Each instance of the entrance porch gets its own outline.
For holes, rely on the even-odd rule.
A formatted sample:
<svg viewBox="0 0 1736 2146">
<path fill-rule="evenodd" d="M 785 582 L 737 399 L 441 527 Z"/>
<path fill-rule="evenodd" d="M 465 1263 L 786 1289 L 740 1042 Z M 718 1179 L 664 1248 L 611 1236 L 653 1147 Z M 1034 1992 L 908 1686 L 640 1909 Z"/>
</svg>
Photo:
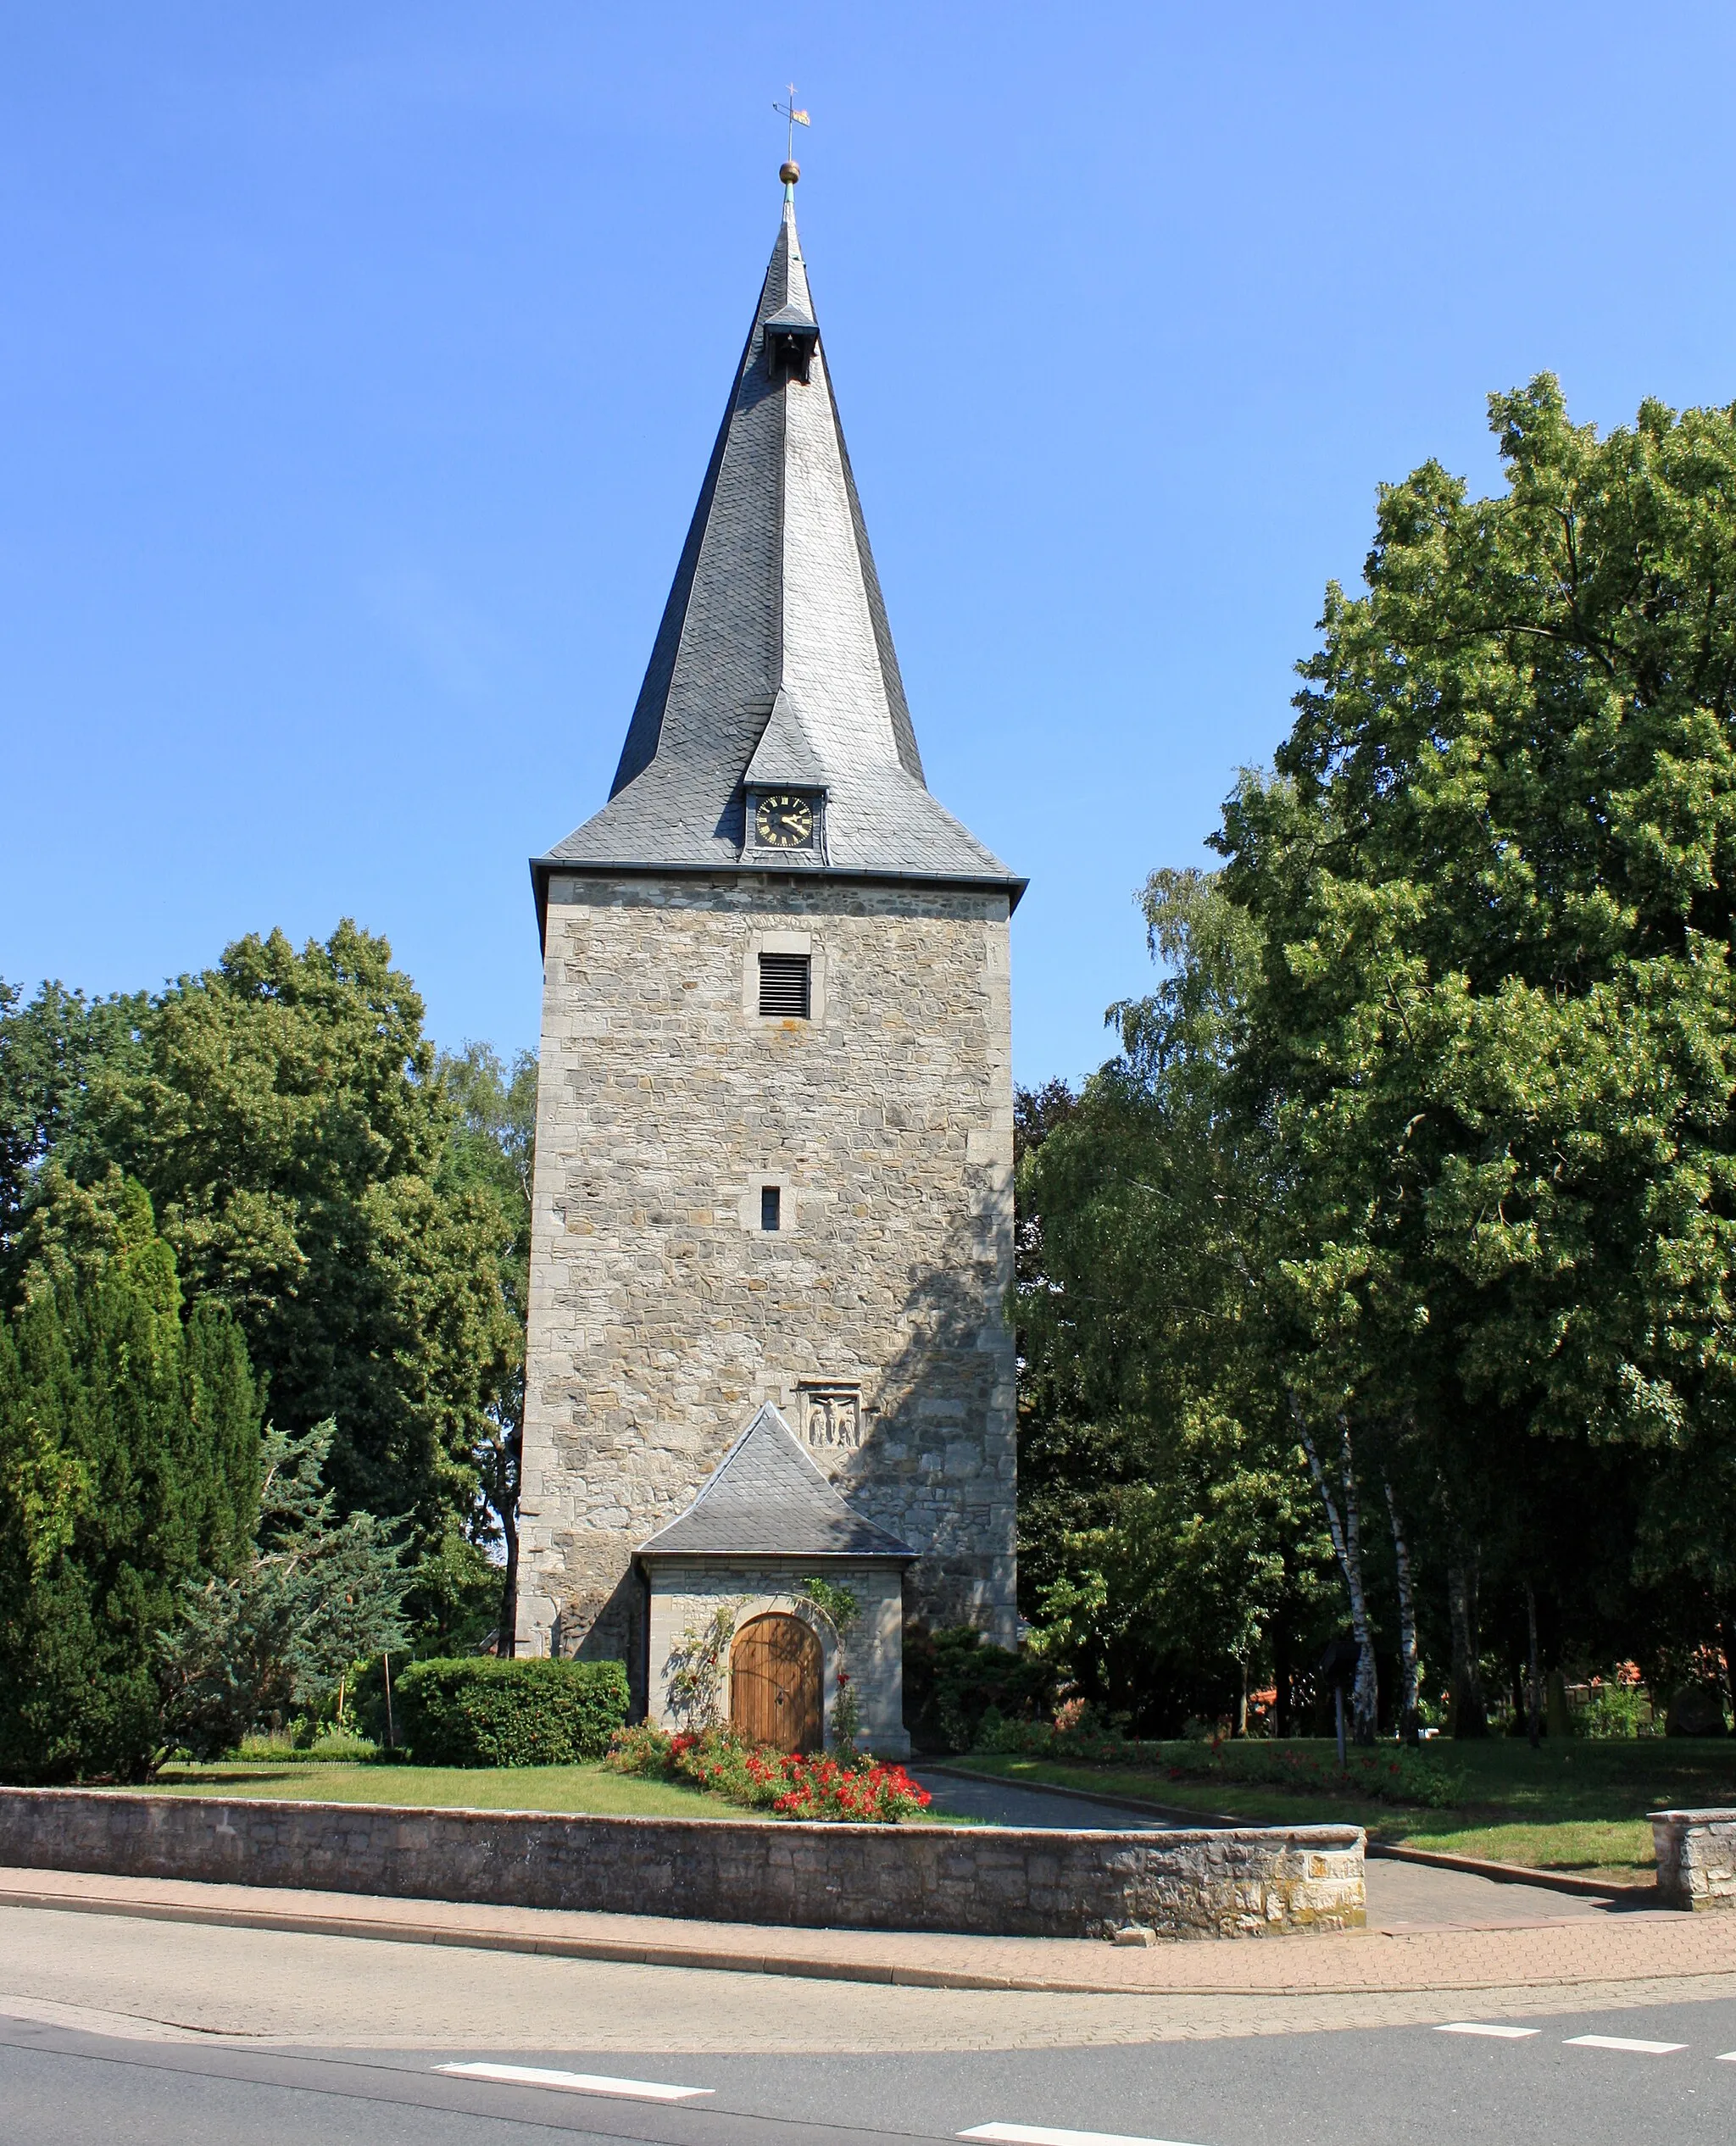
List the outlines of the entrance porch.
<svg viewBox="0 0 1736 2146">
<path fill-rule="evenodd" d="M 801 1448 L 776 1409 L 766 1404 L 726 1455 L 688 1509 L 636 1553 L 648 1592 L 648 1719 L 671 1732 L 698 1726 L 696 1709 L 681 1704 L 683 1666 L 707 1655 L 713 1710 L 744 1737 L 791 1750 L 818 1748 L 825 1741 L 843 1676 L 852 1681 L 860 1715 L 859 1746 L 892 1758 L 910 1754 L 902 1711 L 903 1575 L 915 1554 L 851 1509 Z M 811 1579 L 849 1593 L 858 1615 L 840 1637 L 832 1621 L 803 1591 Z"/>
</svg>

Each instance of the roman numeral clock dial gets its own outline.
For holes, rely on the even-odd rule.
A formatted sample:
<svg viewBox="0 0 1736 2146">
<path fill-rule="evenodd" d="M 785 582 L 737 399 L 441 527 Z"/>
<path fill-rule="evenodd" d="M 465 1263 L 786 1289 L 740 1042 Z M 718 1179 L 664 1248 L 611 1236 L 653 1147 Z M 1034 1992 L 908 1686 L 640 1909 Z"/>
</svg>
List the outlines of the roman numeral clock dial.
<svg viewBox="0 0 1736 2146">
<path fill-rule="evenodd" d="M 812 804 L 805 797 L 787 793 L 761 795 L 755 809 L 754 828 L 757 844 L 762 848 L 791 849 L 812 848 L 815 831 L 815 817 Z"/>
</svg>

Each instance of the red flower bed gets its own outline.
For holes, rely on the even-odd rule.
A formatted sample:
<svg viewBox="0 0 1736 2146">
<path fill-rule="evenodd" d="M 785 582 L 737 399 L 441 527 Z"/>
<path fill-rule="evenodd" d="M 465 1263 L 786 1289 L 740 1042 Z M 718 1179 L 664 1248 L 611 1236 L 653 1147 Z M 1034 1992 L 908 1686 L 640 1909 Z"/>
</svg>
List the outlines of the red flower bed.
<svg viewBox="0 0 1736 2146">
<path fill-rule="evenodd" d="M 894 1823 L 928 1805 L 931 1794 L 914 1782 L 901 1765 L 871 1760 L 844 1763 L 829 1756 L 754 1753 L 748 1760 L 750 1772 L 769 1783 L 781 1779 L 782 1786 L 772 1802 L 773 1810 L 792 1817 Z"/>
<path fill-rule="evenodd" d="M 615 1770 L 682 1778 L 735 1801 L 793 1818 L 893 1824 L 915 1815 L 931 1802 L 931 1796 L 902 1767 L 861 1755 L 850 1758 L 782 1754 L 767 1746 L 748 1747 L 725 1731 L 670 1736 L 647 1725 L 616 1732 L 608 1761 Z"/>
</svg>

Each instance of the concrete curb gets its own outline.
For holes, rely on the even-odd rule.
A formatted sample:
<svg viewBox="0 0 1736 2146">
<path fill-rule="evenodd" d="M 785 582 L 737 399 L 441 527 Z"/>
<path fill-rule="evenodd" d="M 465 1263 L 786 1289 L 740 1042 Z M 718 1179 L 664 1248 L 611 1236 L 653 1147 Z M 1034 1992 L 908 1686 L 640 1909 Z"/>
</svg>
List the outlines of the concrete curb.
<svg viewBox="0 0 1736 2146">
<path fill-rule="evenodd" d="M 1477 1858 L 1381 1843 L 1370 1837 L 1364 1850 L 1366 1857 L 1407 1862 L 1481 1876 L 1498 1882 L 1531 1886 L 1570 1895 L 1614 1900 L 1636 1905 L 1657 1902 L 1656 1886 L 1601 1881 Z M 1043 1781 L 1019 1782 L 998 1774 L 951 1764 L 920 1761 L 920 1771 L 1152 1816 L 1200 1828 L 1234 1829 L 1249 1823 L 1245 1819 L 1226 1814 L 1194 1811 L 1153 1800 L 1103 1793 Z"/>
</svg>

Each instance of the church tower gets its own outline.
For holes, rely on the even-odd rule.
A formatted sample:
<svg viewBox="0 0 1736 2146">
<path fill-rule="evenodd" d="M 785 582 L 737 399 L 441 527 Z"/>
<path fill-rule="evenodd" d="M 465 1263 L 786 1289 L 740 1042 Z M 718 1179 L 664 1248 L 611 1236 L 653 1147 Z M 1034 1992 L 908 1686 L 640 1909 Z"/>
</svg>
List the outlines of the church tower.
<svg viewBox="0 0 1736 2146">
<path fill-rule="evenodd" d="M 1015 1363 L 1002 1301 L 1014 1270 L 1009 918 L 1024 887 L 927 790 L 798 241 L 789 165 L 780 230 L 606 805 L 531 867 L 545 952 L 519 1569 L 518 1651 L 623 1658 L 651 1718 L 669 1719 L 668 1665 L 708 1608 L 726 1603 L 737 1629 L 732 1705 L 754 1705 L 744 1644 L 757 1632 L 764 1660 L 794 1662 L 804 1577 L 847 1583 L 865 1610 L 847 1649 L 874 1748 L 903 1748 L 900 1666 L 904 1623 L 972 1623 L 1001 1645 L 1015 1643 Z M 818 1620 L 822 1690 L 799 1701 L 810 1710 L 836 1693 L 835 1636 Z"/>
</svg>

